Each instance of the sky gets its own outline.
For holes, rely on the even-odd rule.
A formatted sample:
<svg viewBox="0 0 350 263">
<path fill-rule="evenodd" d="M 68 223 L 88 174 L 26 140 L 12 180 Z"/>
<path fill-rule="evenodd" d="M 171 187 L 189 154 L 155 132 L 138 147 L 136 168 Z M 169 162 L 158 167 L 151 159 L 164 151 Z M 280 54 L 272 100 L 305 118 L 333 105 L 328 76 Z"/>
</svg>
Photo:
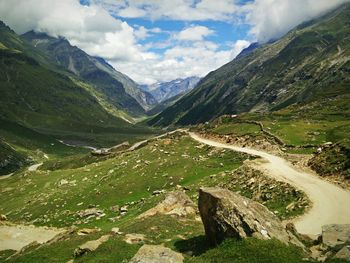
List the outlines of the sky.
<svg viewBox="0 0 350 263">
<path fill-rule="evenodd" d="M 230 61 L 253 42 L 263 43 L 280 37 L 299 24 L 321 15 L 350 0 L 58 0 L 0 0 L 0 18 L 19 34 L 32 30 L 47 33 L 52 36 L 62 36 L 68 39 L 72 45 L 78 46 L 90 55 L 102 57 L 118 70 L 126 74 L 140 84 L 150 84 L 193 76 L 202 77 Z"/>
</svg>

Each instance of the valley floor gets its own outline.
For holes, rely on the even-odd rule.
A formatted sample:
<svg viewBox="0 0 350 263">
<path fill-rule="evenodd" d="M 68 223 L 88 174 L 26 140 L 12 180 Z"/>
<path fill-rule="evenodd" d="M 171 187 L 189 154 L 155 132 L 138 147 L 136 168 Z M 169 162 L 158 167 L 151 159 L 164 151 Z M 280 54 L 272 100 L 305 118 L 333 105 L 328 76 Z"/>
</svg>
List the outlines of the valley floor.
<svg viewBox="0 0 350 263">
<path fill-rule="evenodd" d="M 8 220 L 1 222 L 0 230 L 3 244 L 8 244 L 17 239 L 16 246 L 4 248 L 0 252 L 0 261 L 13 262 L 66 262 L 72 259 L 76 262 L 128 262 L 134 255 L 142 244 L 161 244 L 185 255 L 185 262 L 212 262 L 212 256 L 225 250 L 228 243 L 216 250 L 209 247 L 205 238 L 203 226 L 198 214 L 189 216 L 167 215 L 158 214 L 144 218 L 138 216 L 164 200 L 164 194 L 179 190 L 184 191 L 196 204 L 200 187 L 217 186 L 225 188 L 262 203 L 266 206 L 282 220 L 289 220 L 308 211 L 305 215 L 295 220 L 297 228 L 301 233 L 316 234 L 320 233 L 320 226 L 326 223 L 349 223 L 350 215 L 345 206 L 350 200 L 350 193 L 315 176 L 300 171 L 281 158 L 260 150 L 254 150 L 247 147 L 238 147 L 202 138 L 195 134 L 180 130 L 163 136 L 159 136 L 125 150 L 114 152 L 107 156 L 79 155 L 45 161 L 42 165 L 17 172 L 12 176 L 0 181 L 0 214 L 5 214 Z M 288 247 L 276 241 L 260 241 L 254 239 L 246 241 L 230 241 L 231 252 L 227 251 L 228 259 L 217 262 L 242 262 L 234 260 L 241 251 L 255 251 L 244 255 L 248 262 L 266 262 L 256 260 L 263 257 L 269 262 L 303 262 L 304 252 L 292 247 Z M 32 241 L 44 242 L 33 234 L 30 240 L 25 237 L 26 231 L 13 231 L 15 226 L 10 222 L 17 222 L 19 228 L 26 228 L 28 224 L 35 224 L 39 237 L 45 225 L 50 236 L 53 230 L 64 231 L 64 235 L 53 242 L 43 244 L 33 243 L 18 254 L 15 253 Z M 87 241 L 96 240 L 107 235 L 110 238 L 95 251 L 81 256 L 75 256 L 76 249 Z M 246 161 L 261 165 L 253 168 Z M 269 161 L 264 163 L 255 157 L 261 157 Z M 308 210 L 310 205 L 308 197 L 313 204 L 312 208 Z M 271 249 L 277 252 L 270 256 Z M 33 232 L 35 228 L 29 227 Z"/>
</svg>

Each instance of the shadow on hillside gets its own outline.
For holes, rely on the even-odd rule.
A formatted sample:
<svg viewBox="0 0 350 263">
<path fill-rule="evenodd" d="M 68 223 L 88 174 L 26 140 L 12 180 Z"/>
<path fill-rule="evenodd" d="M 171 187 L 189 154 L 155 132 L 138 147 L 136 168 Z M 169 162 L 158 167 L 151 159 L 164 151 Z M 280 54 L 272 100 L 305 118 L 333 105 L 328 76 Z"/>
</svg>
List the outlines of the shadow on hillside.
<svg viewBox="0 0 350 263">
<path fill-rule="evenodd" d="M 193 237 L 186 240 L 180 240 L 175 242 L 174 245 L 175 246 L 177 251 L 184 253 L 191 251 L 193 254 L 193 256 L 198 256 L 202 254 L 212 247 L 210 246 L 208 241 L 206 237 L 204 235 L 200 235 L 200 236 Z"/>
</svg>

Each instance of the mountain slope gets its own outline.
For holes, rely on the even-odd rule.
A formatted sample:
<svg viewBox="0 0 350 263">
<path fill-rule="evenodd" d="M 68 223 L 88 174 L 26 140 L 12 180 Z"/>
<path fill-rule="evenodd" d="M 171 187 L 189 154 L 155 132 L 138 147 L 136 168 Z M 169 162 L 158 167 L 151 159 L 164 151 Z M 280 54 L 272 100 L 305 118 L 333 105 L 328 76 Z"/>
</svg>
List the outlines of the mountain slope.
<svg viewBox="0 0 350 263">
<path fill-rule="evenodd" d="M 146 87 L 147 91 L 149 91 L 159 103 L 169 99 L 180 94 L 183 94 L 193 89 L 199 81 L 201 79 L 197 77 L 187 77 L 189 78 L 181 79 L 176 79 L 169 82 L 159 83 L 151 85 Z"/>
<path fill-rule="evenodd" d="M 125 138 L 125 134 L 139 136 L 144 132 L 149 133 L 144 128 L 133 126 L 125 121 L 112 115 L 102 106 L 98 100 L 88 89 L 87 84 L 83 85 L 75 80 L 62 68 L 48 60 L 44 54 L 34 49 L 5 25 L 1 22 L 0 27 L 0 84 L 1 88 L 0 107 L 0 119 L 7 120 L 42 133 L 53 135 L 59 138 L 69 138 L 99 144 L 96 140 L 101 134 L 108 133 L 114 134 L 113 141 L 119 141 Z M 108 138 L 104 134 L 104 138 L 100 138 L 100 142 L 107 142 Z"/>
<path fill-rule="evenodd" d="M 115 106 L 120 109 L 124 109 L 129 113 L 135 116 L 142 115 L 155 101 L 152 96 L 148 93 L 140 90 L 135 82 L 125 75 L 117 71 L 103 59 L 90 56 L 80 49 L 71 45 L 65 38 L 57 38 L 51 37 L 44 33 L 37 33 L 33 31 L 29 31 L 21 37 L 33 44 L 38 49 L 45 53 L 48 56 L 56 63 L 60 65 L 85 81 L 93 85 L 98 91 L 104 95 L 104 98 Z"/>
<path fill-rule="evenodd" d="M 298 27 L 276 42 L 263 45 L 247 53 L 240 56 L 217 70 L 210 73 L 203 79 L 197 87 L 173 105 L 148 122 L 149 124 L 166 126 L 172 124 L 183 125 L 203 122 L 224 114 L 233 114 L 245 112 L 264 112 L 278 110 L 293 104 L 303 104 L 322 99 L 349 93 L 350 75 L 350 5 L 346 4 L 322 17 L 304 24 Z"/>
</svg>

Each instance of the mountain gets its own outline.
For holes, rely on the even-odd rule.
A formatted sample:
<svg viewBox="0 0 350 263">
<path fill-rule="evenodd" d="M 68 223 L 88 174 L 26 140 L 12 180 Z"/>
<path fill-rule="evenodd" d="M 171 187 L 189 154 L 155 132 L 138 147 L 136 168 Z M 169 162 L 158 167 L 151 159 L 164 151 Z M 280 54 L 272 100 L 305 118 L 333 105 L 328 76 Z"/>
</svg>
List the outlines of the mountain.
<svg viewBox="0 0 350 263">
<path fill-rule="evenodd" d="M 150 117 L 151 116 L 155 115 L 161 112 L 166 109 L 166 108 L 171 106 L 175 103 L 183 96 L 187 93 L 185 92 L 183 93 L 177 94 L 177 95 L 170 98 L 159 103 L 154 107 L 151 110 L 147 111 L 147 113 Z"/>
<path fill-rule="evenodd" d="M 143 89 L 149 91 L 153 96 L 159 103 L 169 99 L 180 94 L 183 94 L 193 89 L 199 81 L 201 79 L 197 77 L 187 77 L 189 78 L 181 79 L 176 79 L 169 82 L 160 83 L 152 84 L 154 85 L 144 86 L 142 87 Z"/>
<path fill-rule="evenodd" d="M 9 131 L 13 134 L 19 126 L 31 129 L 42 134 L 51 135 L 57 138 L 83 141 L 98 144 L 110 143 L 123 140 L 126 134 L 137 137 L 146 132 L 144 128 L 132 125 L 121 118 L 117 118 L 120 110 L 107 107 L 105 102 L 94 90 L 92 86 L 79 80 L 59 65 L 53 63 L 47 55 L 34 47 L 1 22 L 0 27 L 0 84 L 1 88 L 0 107 L 0 124 L 4 121 L 18 125 Z M 6 141 L 11 135 L 4 130 L 0 132 L 0 137 Z M 106 134 L 114 134 L 107 138 Z"/>
<path fill-rule="evenodd" d="M 349 94 L 350 74 L 350 4 L 345 4 L 324 16 L 300 25 L 280 39 L 271 43 L 264 44 L 240 56 L 218 69 L 210 73 L 198 84 L 196 88 L 154 118 L 148 121 L 149 124 L 165 126 L 173 124 L 178 125 L 184 125 L 204 122 L 224 114 L 238 114 L 244 112 L 267 112 L 279 110 L 292 105 L 305 104 L 331 98 L 335 99 L 341 95 Z"/>
<path fill-rule="evenodd" d="M 59 65 L 73 73 L 84 81 L 93 85 L 97 91 L 103 94 L 105 100 L 106 100 L 118 108 L 126 111 L 133 116 L 139 116 L 144 114 L 152 105 L 156 103 L 155 99 L 148 93 L 139 89 L 138 84 L 125 75 L 117 71 L 102 58 L 92 57 L 77 47 L 70 44 L 66 39 L 61 37 L 55 38 L 43 33 L 39 33 L 30 31 L 22 35 L 22 38 L 31 43 L 36 48 L 44 53 Z"/>
</svg>

